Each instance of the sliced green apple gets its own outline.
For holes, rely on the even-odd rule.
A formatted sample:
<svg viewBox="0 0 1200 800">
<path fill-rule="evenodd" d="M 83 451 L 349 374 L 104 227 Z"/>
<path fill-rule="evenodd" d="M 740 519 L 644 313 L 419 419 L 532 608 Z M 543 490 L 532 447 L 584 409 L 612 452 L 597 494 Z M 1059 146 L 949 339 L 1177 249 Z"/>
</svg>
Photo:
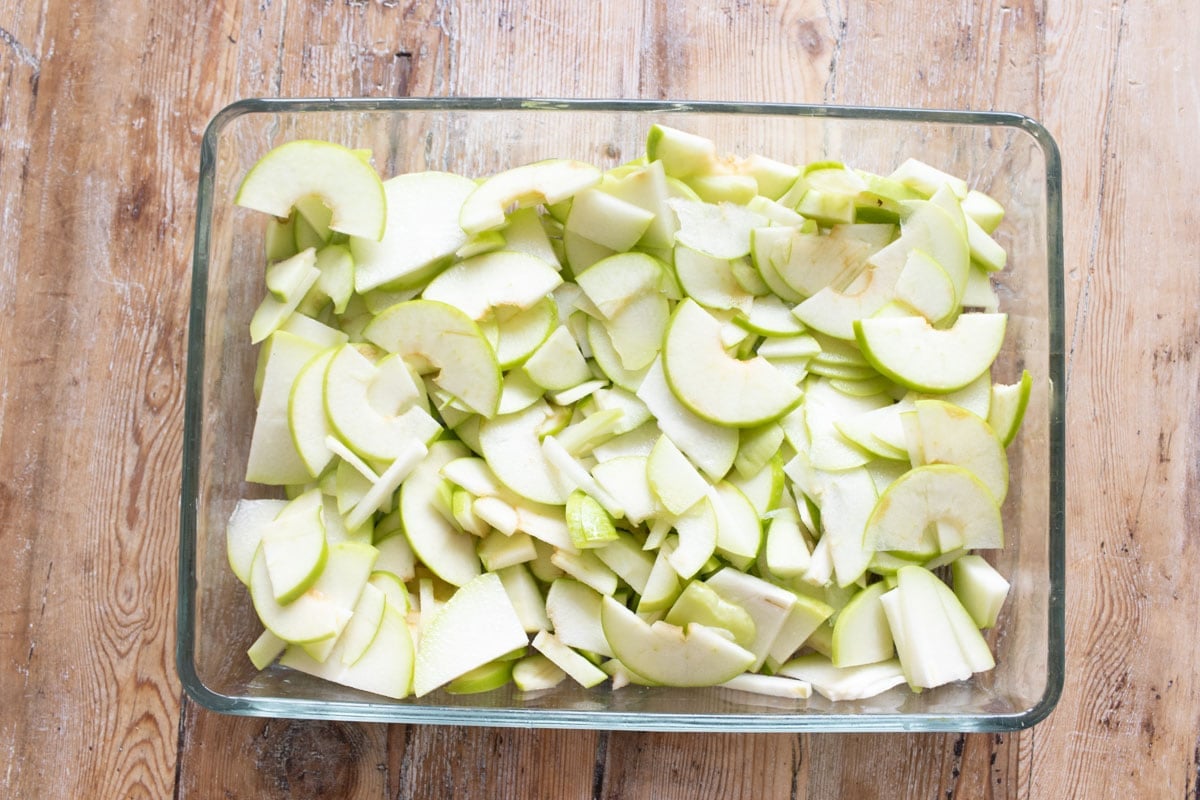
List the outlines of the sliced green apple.
<svg viewBox="0 0 1200 800">
<path fill-rule="evenodd" d="M 421 295 L 424 299 L 442 302 L 457 307 L 474 320 L 481 320 L 494 309 L 502 307 L 525 311 L 545 298 L 562 282 L 561 276 L 553 266 L 542 259 L 522 253 L 500 250 L 468 258 L 451 266 L 430 281 Z"/>
<path fill-rule="evenodd" d="M 349 246 L 355 260 L 355 290 L 362 293 L 381 287 L 402 288 L 419 284 L 436 274 L 468 239 L 457 221 L 462 202 L 475 189 L 476 183 L 468 178 L 443 172 L 406 173 L 385 181 L 383 185 L 387 201 L 387 225 L 382 239 L 352 237 Z"/>
<path fill-rule="evenodd" d="M 446 304 L 427 300 L 414 300 L 395 305 L 379 314 L 363 331 L 365 338 L 390 352 L 398 353 L 421 372 L 436 371 L 432 378 L 435 383 L 474 412 L 488 417 L 496 413 L 502 388 L 502 378 L 495 352 L 475 322 L 460 310 Z"/>
<path fill-rule="evenodd" d="M 476 538 L 458 530 L 449 521 L 452 516 L 439 471 L 448 462 L 468 455 L 466 448 L 458 442 L 439 441 L 432 444 L 424 459 L 401 486 L 399 505 L 405 533 L 415 555 L 439 577 L 453 585 L 463 585 L 480 573 L 480 564 L 475 549 Z"/>
<path fill-rule="evenodd" d="M 395 699 L 402 699 L 409 694 L 413 675 L 414 647 L 408 626 L 401 611 L 385 603 L 378 628 L 369 645 L 357 658 L 349 661 L 345 657 L 354 641 L 343 637 L 323 662 L 317 661 L 302 648 L 293 646 L 286 651 L 279 662 L 285 666 L 353 688 Z"/>
<path fill-rule="evenodd" d="M 991 389 L 991 399 L 987 414 L 988 424 L 996 433 L 1006 447 L 1012 442 L 1023 420 L 1032 390 L 1032 376 L 1028 370 L 1023 370 L 1020 380 L 1016 383 L 1007 385 L 1001 384 L 993 385 Z"/>
<path fill-rule="evenodd" d="M 914 468 L 897 480 L 880 496 L 867 522 L 863 542 L 871 549 L 921 553 L 929 525 L 946 526 L 958 532 L 963 546 L 971 548 L 997 548 L 1003 546 L 1003 528 L 999 508 L 993 495 L 979 479 L 963 468 L 949 465 L 931 465 Z"/>
<path fill-rule="evenodd" d="M 493 573 L 484 573 L 461 586 L 434 616 L 421 636 L 413 677 L 413 692 L 420 698 L 460 675 L 498 658 L 528 643 L 524 629 L 499 577 Z"/>
<path fill-rule="evenodd" d="M 387 219 L 387 200 L 382 182 L 373 167 L 359 158 L 348 148 L 329 142 L 309 140 L 295 140 L 276 147 L 261 158 L 244 177 L 235 196 L 235 204 L 283 218 L 287 217 L 298 200 L 317 195 L 332 213 L 329 225 L 332 230 L 378 241 L 383 237 Z"/>
<path fill-rule="evenodd" d="M 508 210 L 536 205 L 553 205 L 599 183 L 602 177 L 601 171 L 595 166 L 582 162 L 565 159 L 551 159 L 520 166 L 496 174 L 481 182 L 464 201 L 460 211 L 459 222 L 463 230 L 472 235 L 504 227 Z"/>
<path fill-rule="evenodd" d="M 254 559 L 261 541 L 263 532 L 288 504 L 288 501 L 272 499 L 242 499 L 237 502 L 227 524 L 226 531 L 227 556 L 233 573 L 244 584 L 248 584 Z"/>
<path fill-rule="evenodd" d="M 673 686 L 707 686 L 724 682 L 743 672 L 755 662 L 754 654 L 730 641 L 711 628 L 693 622 L 685 629 L 661 621 L 649 624 L 611 597 L 602 599 L 601 620 L 606 637 L 616 657 L 631 670 L 653 682 Z"/>
<path fill-rule="evenodd" d="M 1002 313 L 974 313 L 961 315 L 950 329 L 932 328 L 924 317 L 887 316 L 860 320 L 854 322 L 855 337 L 863 353 L 877 370 L 897 383 L 919 391 L 944 393 L 965 387 L 989 369 L 998 354 L 1003 343 L 1007 315 Z"/>
<path fill-rule="evenodd" d="M 700 581 L 690 581 L 663 618 L 665 622 L 683 628 L 693 622 L 727 631 L 731 635 L 734 642 L 743 647 L 750 647 L 755 641 L 756 626 L 750 614 L 741 606 L 725 600 L 711 587 Z"/>
<path fill-rule="evenodd" d="M 832 662 L 837 667 L 842 668 L 886 661 L 894 656 L 894 644 L 883 608 L 878 599 L 888 588 L 884 582 L 877 582 L 856 593 L 850 601 L 839 613 L 833 629 L 832 650 Z"/>
<path fill-rule="evenodd" d="M 972 554 L 961 556 L 952 563 L 953 591 L 973 620 L 978 628 L 990 628 L 995 626 L 1010 588 L 1009 582 L 991 565 L 981 556 Z"/>
<path fill-rule="evenodd" d="M 1008 465 L 1003 444 L 987 423 L 976 415 L 958 406 L 939 400 L 920 400 L 915 403 L 915 419 L 916 441 L 910 445 L 910 454 L 914 465 L 929 464 L 951 464 L 965 468 L 981 480 L 999 503 L 1003 502 L 1008 490 Z"/>
<path fill-rule="evenodd" d="M 730 356 L 721 343 L 721 324 L 693 300 L 686 299 L 677 306 L 667 331 L 662 360 L 664 374 L 675 396 L 694 413 L 706 420 L 723 426 L 746 427 L 760 425 L 781 417 L 797 404 L 801 397 L 800 390 L 760 356 L 743 362 Z"/>
</svg>

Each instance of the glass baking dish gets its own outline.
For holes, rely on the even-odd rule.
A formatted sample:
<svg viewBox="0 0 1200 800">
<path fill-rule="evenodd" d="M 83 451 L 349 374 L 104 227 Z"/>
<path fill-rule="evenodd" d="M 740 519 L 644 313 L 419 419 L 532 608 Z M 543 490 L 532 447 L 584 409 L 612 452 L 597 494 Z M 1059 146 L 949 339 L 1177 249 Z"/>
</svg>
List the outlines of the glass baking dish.
<svg viewBox="0 0 1200 800">
<path fill-rule="evenodd" d="M 1027 117 L 1002 113 L 709 102 L 410 98 L 406 99 L 261 99 L 236 102 L 215 116 L 202 138 L 188 349 L 180 539 L 177 662 L 185 692 L 202 707 L 228 714 L 409 723 L 644 730 L 747 731 L 1010 731 L 1032 726 L 1051 712 L 1062 690 L 1064 665 L 1064 450 L 1063 283 L 1060 162 L 1055 142 L 1043 127 Z M 235 208 L 231 199 L 242 176 L 271 147 L 296 138 L 328 139 L 372 151 L 382 176 L 431 168 L 480 177 L 510 166 L 552 157 L 575 158 L 611 168 L 643 153 L 647 128 L 656 121 L 708 136 L 726 152 L 757 153 L 794 164 L 829 159 L 885 175 L 910 155 L 940 167 L 999 199 L 1008 212 L 996 238 L 1009 251 L 1008 268 L 996 276 L 996 289 L 1009 319 L 1007 342 L 993 369 L 994 379 L 1009 383 L 1029 368 L 1035 383 L 1022 430 L 1009 449 L 1012 483 L 1003 511 L 1008 546 L 989 557 L 1013 584 L 1000 621 L 989 634 L 998 666 L 969 680 L 914 695 L 902 686 L 867 701 L 831 703 L 814 694 L 808 701 L 784 701 L 720 689 L 580 688 L 565 681 L 552 690 L 523 696 L 512 685 L 475 696 L 438 692 L 396 702 L 333 685 L 278 666 L 257 672 L 244 652 L 261 630 L 246 591 L 228 568 L 224 526 L 237 499 L 269 492 L 243 480 L 255 409 L 250 389 L 256 361 L 246 328 L 261 295 L 264 216 Z"/>
</svg>

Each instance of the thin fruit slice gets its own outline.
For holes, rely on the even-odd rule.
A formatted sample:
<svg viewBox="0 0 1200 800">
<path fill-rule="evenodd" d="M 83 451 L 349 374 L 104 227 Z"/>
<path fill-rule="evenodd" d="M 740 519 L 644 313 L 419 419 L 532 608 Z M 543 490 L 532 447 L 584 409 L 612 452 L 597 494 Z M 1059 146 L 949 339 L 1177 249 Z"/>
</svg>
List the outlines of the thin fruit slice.
<svg viewBox="0 0 1200 800">
<path fill-rule="evenodd" d="M 356 292 L 364 293 L 380 287 L 405 288 L 421 284 L 439 271 L 468 238 L 457 222 L 463 200 L 475 189 L 475 182 L 465 177 L 443 172 L 416 172 L 393 177 L 384 183 L 387 205 L 387 225 L 382 240 L 354 237 L 350 241 L 350 249 L 355 261 L 354 279 Z"/>
<path fill-rule="evenodd" d="M 1023 420 L 1032 390 L 1032 375 L 1025 369 L 1018 383 L 1006 385 L 1000 384 L 993 385 L 991 392 L 991 400 L 987 415 L 988 423 L 1000 438 L 1005 447 L 1012 442 Z"/>
<path fill-rule="evenodd" d="M 984 420 L 961 407 L 939 400 L 917 400 L 915 404 L 916 442 L 909 448 L 914 465 L 929 464 L 953 464 L 967 469 L 986 485 L 998 503 L 1002 503 L 1007 493 L 1009 474 L 1007 459 L 1002 442 Z"/>
<path fill-rule="evenodd" d="M 692 411 L 705 420 L 724 426 L 745 427 L 760 425 L 783 416 L 797 404 L 802 396 L 800 390 L 761 356 L 743 361 L 728 355 L 722 344 L 720 323 L 694 301 L 686 298 L 676 309 L 667 331 L 662 360 L 665 376 L 676 397 Z"/>
<path fill-rule="evenodd" d="M 413 691 L 416 696 L 421 697 L 461 675 L 528 644 L 524 629 L 498 575 L 485 572 L 459 588 L 434 616 L 421 636 L 413 677 Z"/>
<path fill-rule="evenodd" d="M 961 537 L 961 546 L 977 549 L 1003 547 L 1003 527 L 999 508 L 994 497 L 984 484 L 970 472 L 960 467 L 948 465 L 931 465 L 914 468 L 892 483 L 877 501 L 865 527 L 864 544 L 872 549 L 906 552 L 920 552 L 929 525 L 948 526 Z"/>
<path fill-rule="evenodd" d="M 295 140 L 276 147 L 261 158 L 245 176 L 235 197 L 236 204 L 285 219 L 298 200 L 314 195 L 319 196 L 332 213 L 329 225 L 332 230 L 379 241 L 383 236 L 386 224 L 386 198 L 383 185 L 375 169 L 348 148 L 334 143 L 310 140 Z"/>
<path fill-rule="evenodd" d="M 493 175 L 478 186 L 464 201 L 460 213 L 459 222 L 463 230 L 472 235 L 504 227 L 508 210 L 536 205 L 554 205 L 600 182 L 602 174 L 599 168 L 583 162 L 564 159 L 551 159 L 521 166 Z"/>
<path fill-rule="evenodd" d="M 457 307 L 474 320 L 481 320 L 494 309 L 501 307 L 514 310 L 528 309 L 551 293 L 562 281 L 560 274 L 550 264 L 539 258 L 522 253 L 500 250 L 479 255 L 456 263 L 429 282 L 422 294 L 423 299 L 438 301 Z"/>
<path fill-rule="evenodd" d="M 279 663 L 303 672 L 353 688 L 395 699 L 402 699 L 409 694 L 413 672 L 414 654 L 413 640 L 402 612 L 385 603 L 379 626 L 369 645 L 359 657 L 348 663 L 345 658 L 346 649 L 353 643 L 342 638 L 323 662 L 316 661 L 303 648 L 292 646 L 284 654 Z"/>
<path fill-rule="evenodd" d="M 674 686 L 709 686 L 727 681 L 749 668 L 755 661 L 754 654 L 727 639 L 715 630 L 693 622 L 685 629 L 661 621 L 650 624 L 612 598 L 604 597 L 601 606 L 601 620 L 606 637 L 616 658 L 632 671 L 655 683 Z"/>
<path fill-rule="evenodd" d="M 426 300 L 414 300 L 394 305 L 381 313 L 362 331 L 365 338 L 390 352 L 398 353 L 421 373 L 436 371 L 432 378 L 433 382 L 471 410 L 486 417 L 494 415 L 498 407 L 502 388 L 502 378 L 495 352 L 475 322 L 460 310 L 444 303 Z"/>
<path fill-rule="evenodd" d="M 950 329 L 934 329 L 923 316 L 888 316 L 859 320 L 854 323 L 855 336 L 864 355 L 874 368 L 897 383 L 923 392 L 946 393 L 964 387 L 988 370 L 1003 344 L 1007 315 L 1002 313 L 962 314 Z"/>
</svg>

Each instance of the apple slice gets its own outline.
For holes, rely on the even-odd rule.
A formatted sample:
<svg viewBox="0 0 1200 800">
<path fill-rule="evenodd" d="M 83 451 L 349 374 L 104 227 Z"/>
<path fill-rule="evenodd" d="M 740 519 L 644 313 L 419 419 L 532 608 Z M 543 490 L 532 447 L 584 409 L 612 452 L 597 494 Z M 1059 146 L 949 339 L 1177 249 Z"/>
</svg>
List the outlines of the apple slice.
<svg viewBox="0 0 1200 800">
<path fill-rule="evenodd" d="M 712 423 L 733 427 L 749 427 L 763 424 L 783 416 L 799 402 L 802 395 L 797 387 L 760 356 L 743 362 L 729 355 L 721 343 L 721 324 L 694 301 L 686 299 L 677 306 L 667 331 L 662 360 L 664 373 L 674 395 L 695 414 Z"/>
<path fill-rule="evenodd" d="M 426 300 L 439 301 L 458 308 L 474 320 L 481 320 L 497 307 L 508 307 L 518 310 L 528 309 L 549 295 L 562 281 L 560 274 L 549 264 L 541 259 L 523 253 L 501 250 L 472 257 L 454 264 L 429 282 L 421 296 Z"/>
<path fill-rule="evenodd" d="M 554 414 L 544 401 L 540 400 L 527 408 L 514 414 L 499 416 L 483 421 L 479 429 L 479 446 L 485 460 L 497 478 L 513 492 L 534 502 L 553 505 L 565 505 L 570 489 L 558 476 L 556 471 L 546 459 L 539 437 L 539 431 Z"/>
<path fill-rule="evenodd" d="M 263 528 L 261 540 L 263 555 L 275 600 L 282 605 L 290 603 L 310 588 L 325 567 L 327 553 L 325 527 L 322 518 L 322 498 L 320 490 L 314 489 L 296 498 L 273 520 Z"/>
<path fill-rule="evenodd" d="M 674 520 L 674 528 L 678 535 L 678 544 L 668 557 L 669 562 L 681 579 L 688 579 L 694 576 L 712 557 L 716 547 L 718 532 L 718 522 L 711 501 L 705 498 Z"/>
<path fill-rule="evenodd" d="M 818 653 L 810 653 L 790 661 L 779 669 L 779 674 L 799 680 L 808 681 L 816 692 L 831 701 L 848 701 L 869 699 L 907 681 L 899 661 L 895 659 L 876 663 L 844 668 L 835 667 L 827 657 Z"/>
<path fill-rule="evenodd" d="M 269 335 L 282 326 L 291 318 L 312 287 L 316 284 L 321 274 L 316 265 L 316 255 L 313 248 L 306 248 L 288 260 L 277 264 L 272 268 L 276 270 L 290 269 L 294 263 L 301 275 L 284 300 L 271 293 L 267 294 L 256 309 L 250 324 L 251 343 L 256 344 L 266 339 Z"/>
<path fill-rule="evenodd" d="M 1008 485 L 1008 463 L 1002 442 L 984 420 L 960 407 L 940 400 L 918 400 L 915 404 L 915 441 L 910 444 L 910 456 L 914 465 L 931 464 L 950 464 L 963 467 L 980 479 L 990 490 L 997 503 L 1002 503 L 1007 493 Z"/>
<path fill-rule="evenodd" d="M 617 252 L 627 252 L 642 238 L 656 217 L 653 212 L 608 193 L 602 187 L 583 190 L 574 196 L 564 229 Z"/>
<path fill-rule="evenodd" d="M 709 485 L 692 464 L 665 434 L 658 439 L 645 463 L 647 480 L 650 488 L 666 510 L 675 515 L 683 514 L 706 496 Z"/>
<path fill-rule="evenodd" d="M 264 626 L 274 634 L 289 642 L 301 644 L 315 644 L 331 640 L 340 633 L 349 619 L 363 587 L 367 582 L 378 551 L 369 545 L 353 542 L 342 542 L 329 547 L 325 566 L 315 583 L 296 599 L 286 605 L 276 602 L 263 548 L 259 549 L 252 567 L 249 588 L 255 609 Z"/>
<path fill-rule="evenodd" d="M 601 606 L 601 621 L 605 635 L 617 659 L 634 672 L 655 683 L 674 686 L 706 686 L 718 684 L 731 679 L 751 666 L 755 660 L 754 654 L 730 641 L 716 630 L 693 622 L 685 629 L 661 621 L 650 624 L 612 598 L 604 597 Z"/>
<path fill-rule="evenodd" d="M 475 694 L 491 691 L 505 685 L 511 680 L 513 664 L 510 660 L 500 659 L 483 665 L 467 672 L 446 684 L 446 691 L 451 694 Z"/>
<path fill-rule="evenodd" d="M 584 688 L 590 688 L 608 679 L 608 675 L 598 667 L 583 656 L 565 644 L 554 635 L 546 631 L 540 631 L 534 638 L 532 642 L 533 647 L 540 652 Z"/>
<path fill-rule="evenodd" d="M 497 572 L 519 618 L 525 631 L 529 633 L 550 629 L 551 623 L 547 613 L 546 601 L 537 582 L 531 573 L 527 564 L 516 564 L 502 569 Z"/>
<path fill-rule="evenodd" d="M 991 399 L 987 414 L 988 424 L 996 433 L 1006 447 L 1012 442 L 1023 420 L 1032 390 L 1032 376 L 1028 370 L 1023 370 L 1021 378 L 1017 383 L 1008 385 L 998 384 L 991 386 Z"/>
<path fill-rule="evenodd" d="M 334 456 L 325 440 L 332 432 L 325 410 L 324 386 L 326 369 L 330 361 L 338 351 L 332 348 L 322 352 L 308 363 L 297 376 L 291 390 L 288 405 L 288 423 L 295 449 L 313 478 L 319 477 Z"/>
<path fill-rule="evenodd" d="M 905 265 L 898 278 L 895 287 L 895 298 L 918 312 L 933 324 L 949 319 L 957 308 L 958 299 L 953 281 L 943 268 L 928 255 L 917 249 L 909 250 Z"/>
<path fill-rule="evenodd" d="M 363 355 L 355 345 L 347 344 L 335 351 L 328 363 L 324 377 L 324 412 L 333 428 L 344 442 L 362 457 L 390 462 L 414 443 L 427 444 L 441 432 L 441 427 L 422 407 L 416 405 L 422 394 L 402 363 L 390 362 L 392 366 L 385 373 Z M 387 380 L 390 392 L 372 392 L 373 385 L 380 379 Z"/>
<path fill-rule="evenodd" d="M 995 626 L 1010 587 L 1009 582 L 991 565 L 981 556 L 972 554 L 961 556 L 952 563 L 953 591 L 979 628 L 990 628 Z"/>
<path fill-rule="evenodd" d="M 797 600 L 792 592 L 769 582 L 730 567 L 724 567 L 708 578 L 705 583 L 725 600 L 746 610 L 754 621 L 755 627 L 754 640 L 745 648 L 756 656 L 751 668 L 755 672 L 764 664 L 774 642 L 786 623 Z"/>
<path fill-rule="evenodd" d="M 498 408 L 502 387 L 502 377 L 495 353 L 476 323 L 460 310 L 444 303 L 427 300 L 414 300 L 396 304 L 381 313 L 362 331 L 366 339 L 393 353 L 398 353 L 421 372 L 438 371 L 431 380 L 472 411 L 487 417 L 493 416 Z"/>
<path fill-rule="evenodd" d="M 521 692 L 538 692 L 555 687 L 566 677 L 566 673 L 544 655 L 538 653 L 519 660 L 512 668 L 512 678 L 514 683 Z"/>
<path fill-rule="evenodd" d="M 422 697 L 456 677 L 529 644 L 524 629 L 498 575 L 491 573 L 484 573 L 462 585 L 434 616 L 421 636 L 413 677 L 413 692 L 418 697 Z"/>
<path fill-rule="evenodd" d="M 353 237 L 349 244 L 355 263 L 355 290 L 364 293 L 380 287 L 401 288 L 418 285 L 435 275 L 468 239 L 458 223 L 458 215 L 464 199 L 477 188 L 475 182 L 465 177 L 448 173 L 431 171 L 404 174 L 391 178 L 383 184 L 387 202 L 387 221 L 383 239 Z"/>
<path fill-rule="evenodd" d="M 244 584 L 249 584 L 251 569 L 265 528 L 288 505 L 288 501 L 272 499 L 242 499 L 237 502 L 227 524 L 226 531 L 227 556 L 234 575 Z"/>
<path fill-rule="evenodd" d="M 590 587 L 572 578 L 558 578 L 551 584 L 546 596 L 545 611 L 558 638 L 567 645 L 609 657 L 613 655 L 600 622 L 601 594 Z"/>
<path fill-rule="evenodd" d="M 899 384 L 923 392 L 946 393 L 966 386 L 989 369 L 1003 345 L 1007 315 L 1002 313 L 972 313 L 959 316 L 952 328 L 934 329 L 923 316 L 895 316 L 877 317 L 854 321 L 856 339 L 864 355 L 876 370 Z"/>
<path fill-rule="evenodd" d="M 882 595 L 881 601 L 895 640 L 897 654 L 910 684 L 916 687 L 931 688 L 968 678 L 974 673 L 989 669 L 995 664 L 986 642 L 951 590 L 929 571 L 919 566 L 905 566 L 897 572 L 897 588 Z"/>
<path fill-rule="evenodd" d="M 720 259 L 736 259 L 751 253 L 751 231 L 766 226 L 768 221 L 766 217 L 747 208 L 733 203 L 723 202 L 717 204 L 672 198 L 668 203 L 678 217 L 681 226 L 676 234 L 676 242 L 704 254 Z"/>
<path fill-rule="evenodd" d="M 932 525 L 945 526 L 957 532 L 964 547 L 978 549 L 1003 547 L 1003 527 L 999 508 L 993 495 L 979 479 L 963 468 L 950 465 L 928 465 L 914 468 L 892 483 L 875 504 L 866 524 L 863 543 L 871 549 L 905 552 L 921 552 L 925 546 L 927 528 Z"/>
<path fill-rule="evenodd" d="M 601 170 L 593 165 L 578 161 L 563 159 L 551 159 L 521 166 L 495 174 L 478 185 L 462 204 L 459 219 L 460 227 L 470 235 L 504 227 L 508 210 L 538 205 L 553 205 L 599 183 L 602 177 Z"/>
<path fill-rule="evenodd" d="M 741 606 L 723 599 L 713 588 L 700 581 L 690 581 L 666 614 L 663 621 L 682 628 L 693 622 L 727 631 L 738 645 L 748 648 L 755 642 L 756 625 L 750 614 Z"/>
<path fill-rule="evenodd" d="M 402 699 L 409 694 L 413 675 L 414 653 L 413 641 L 403 613 L 389 604 L 383 604 L 378 627 L 365 650 L 357 658 L 347 660 L 351 647 L 360 646 L 348 634 L 341 639 L 323 662 L 317 661 L 301 647 L 291 646 L 279 661 L 283 665 L 349 687 L 395 699 Z"/>
<path fill-rule="evenodd" d="M 558 312 L 555 300 L 550 296 L 528 308 L 515 312 L 508 309 L 493 309 L 492 316 L 480 322 L 481 329 L 492 345 L 502 369 L 507 369 L 523 362 L 540 347 L 558 326 Z"/>
<path fill-rule="evenodd" d="M 399 509 L 405 533 L 414 553 L 434 574 L 453 585 L 463 585 L 480 573 L 480 563 L 475 550 L 476 538 L 458 530 L 448 521 L 452 517 L 439 470 L 452 460 L 469 455 L 464 445 L 451 441 L 437 441 L 430 446 L 428 454 L 404 482 L 400 489 Z"/>
<path fill-rule="evenodd" d="M 319 196 L 332 213 L 329 226 L 333 230 L 378 241 L 383 237 L 387 220 L 387 200 L 382 182 L 373 167 L 348 148 L 329 142 L 309 140 L 295 140 L 276 147 L 261 158 L 244 177 L 235 197 L 235 204 L 286 219 L 297 201 L 310 196 Z"/>
<path fill-rule="evenodd" d="M 833 628 L 832 651 L 832 662 L 837 667 L 842 668 L 886 661 L 894 656 L 894 644 L 883 608 L 878 599 L 889 587 L 882 581 L 873 584 L 856 593 L 839 613 Z"/>
</svg>

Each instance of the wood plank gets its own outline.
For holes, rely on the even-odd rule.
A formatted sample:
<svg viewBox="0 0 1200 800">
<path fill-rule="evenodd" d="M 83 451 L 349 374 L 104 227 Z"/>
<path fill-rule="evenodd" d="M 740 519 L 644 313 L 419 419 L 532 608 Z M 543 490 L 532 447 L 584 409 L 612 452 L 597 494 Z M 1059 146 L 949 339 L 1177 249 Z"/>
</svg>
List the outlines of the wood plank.
<svg viewBox="0 0 1200 800">
<path fill-rule="evenodd" d="M 19 258 L 21 209 L 24 205 L 33 143 L 34 118 L 42 58 L 44 8 L 29 4 L 3 2 L 0 6 L 0 221 L 0 317 L 0 389 L 0 463 L 6 470 L 0 483 L 0 519 L 28 522 L 31 515 L 20 510 L 34 491 L 32 473 L 36 469 L 34 447 L 14 426 L 23 423 L 20 408 L 26 396 L 21 388 L 31 368 L 17 363 L 10 354 L 16 353 L 23 334 L 14 322 L 24 265 Z M 12 796 L 25 768 L 16 750 L 19 737 L 29 722 L 24 703 L 34 652 L 34 640 L 29 631 L 40 613 L 42 593 L 49 590 L 45 564 L 38 564 L 42 574 L 34 574 L 33 531 L 7 523 L 0 527 L 0 543 L 7 553 L 3 562 L 7 579 L 0 582 L 0 708 L 6 709 L 0 720 L 0 795 Z"/>
<path fill-rule="evenodd" d="M 185 706 L 180 751 L 186 755 L 181 767 L 175 796 L 180 798 L 203 797 L 282 799 L 290 798 L 326 798 L 344 800 L 390 796 L 387 755 L 388 726 L 326 721 L 294 720 L 272 720 L 216 715 L 189 703 Z"/>
<path fill-rule="evenodd" d="M 1079 7 L 1051 2 L 1047 14 L 1048 68 L 1067 71 L 1047 96 L 1047 115 L 1058 120 L 1067 171 L 1069 416 L 1074 421 L 1069 471 L 1080 478 L 1067 510 L 1072 523 L 1067 560 L 1074 566 L 1068 586 L 1068 687 L 1059 709 L 1038 732 L 1032 780 L 1042 790 L 1069 781 L 1081 796 L 1179 796 L 1197 792 L 1200 733 L 1200 655 L 1193 637 L 1179 635 L 1179 621 L 1190 618 L 1200 598 L 1200 588 L 1189 568 L 1200 554 L 1195 535 L 1200 512 L 1194 489 L 1200 476 L 1200 394 L 1195 361 L 1200 340 L 1200 274 L 1192 267 L 1200 240 L 1193 178 L 1196 168 L 1195 127 L 1200 115 L 1200 83 L 1194 43 L 1200 40 L 1200 12 L 1192 3 L 1169 7 L 1127 3 Z"/>
<path fill-rule="evenodd" d="M 6 94 L 5 118 L 25 127 L 4 140 L 20 158 L 16 180 L 7 161 L 0 173 L 4 201 L 4 373 L 0 439 L 5 564 L 4 617 L 2 696 L 5 744 L 0 789 L 3 796 L 168 796 L 173 792 L 179 710 L 179 687 L 173 664 L 177 503 L 189 238 L 195 177 L 197 119 L 175 109 L 174 98 L 187 95 L 183 65 L 206 62 L 206 44 L 219 27 L 203 16 L 114 4 L 77 7 L 48 1 L 24 6 L 11 29 L 12 9 L 4 9 Z M 201 126 L 209 111 L 196 106 Z"/>
<path fill-rule="evenodd" d="M 792 735 L 761 734 L 611 733 L 609 737 L 606 767 L 600 798 L 653 798 L 663 800 L 704 796 L 728 798 L 743 797 L 797 797 L 797 779 L 802 770 L 801 737 Z"/>
</svg>

